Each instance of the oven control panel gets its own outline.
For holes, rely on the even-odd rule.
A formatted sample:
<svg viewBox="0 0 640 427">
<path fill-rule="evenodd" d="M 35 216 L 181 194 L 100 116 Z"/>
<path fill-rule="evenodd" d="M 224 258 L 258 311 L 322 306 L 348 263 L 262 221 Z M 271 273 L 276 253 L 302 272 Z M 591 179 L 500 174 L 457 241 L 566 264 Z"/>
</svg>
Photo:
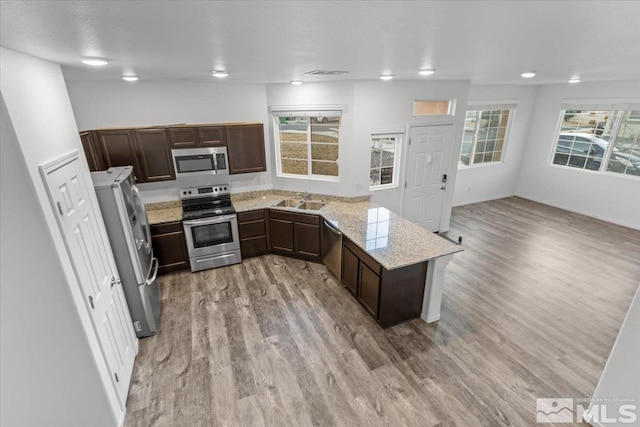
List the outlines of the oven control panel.
<svg viewBox="0 0 640 427">
<path fill-rule="evenodd" d="M 181 188 L 179 192 L 180 199 L 185 199 L 201 197 L 213 196 L 217 196 L 221 195 L 230 194 L 230 188 L 228 184 L 221 184 L 213 186 L 205 186 L 195 187 Z"/>
</svg>

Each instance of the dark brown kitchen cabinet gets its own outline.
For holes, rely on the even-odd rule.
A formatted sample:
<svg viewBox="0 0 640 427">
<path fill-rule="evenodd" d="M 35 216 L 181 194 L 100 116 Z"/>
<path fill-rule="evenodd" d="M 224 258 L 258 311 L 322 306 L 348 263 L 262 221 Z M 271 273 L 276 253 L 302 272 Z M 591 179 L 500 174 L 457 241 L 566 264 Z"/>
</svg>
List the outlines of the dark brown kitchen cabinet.
<svg viewBox="0 0 640 427">
<path fill-rule="evenodd" d="M 257 211 L 239 212 L 237 218 L 238 220 L 240 243 L 242 258 L 246 258 L 263 255 L 269 253 L 268 237 L 267 230 L 267 216 L 268 214 L 266 210 L 255 210 Z"/>
<path fill-rule="evenodd" d="M 168 128 L 169 139 L 171 147 L 175 149 L 184 148 L 210 147 L 226 146 L 225 131 L 225 126 L 195 126 L 191 127 L 181 126 L 173 126 Z"/>
<path fill-rule="evenodd" d="M 80 132 L 80 137 L 81 141 L 86 157 L 89 169 L 91 172 L 103 170 L 103 162 L 101 153 L 98 146 L 93 132 L 89 131 Z"/>
<path fill-rule="evenodd" d="M 427 262 L 424 262 L 390 270 L 384 268 L 363 250 L 348 239 L 343 237 L 342 256 L 342 283 L 357 299 L 368 313 L 383 327 L 391 326 L 420 316 L 427 270 Z"/>
<path fill-rule="evenodd" d="M 140 172 L 139 182 L 150 182 L 170 180 L 175 180 L 175 174 L 173 164 L 166 132 L 164 128 L 157 128 L 153 129 L 134 129 L 133 133 L 135 141 Z"/>
<path fill-rule="evenodd" d="M 105 170 L 111 167 L 118 166 L 133 166 L 134 177 L 138 182 L 142 176 L 138 162 L 134 137 L 131 129 L 120 129 L 116 130 L 99 130 L 95 132 L 98 139 L 98 146 L 102 153 L 104 161 L 103 166 Z"/>
<path fill-rule="evenodd" d="M 151 230 L 152 244 L 154 256 L 158 258 L 159 263 L 158 274 L 163 274 L 171 272 L 190 268 L 188 253 L 185 239 L 183 226 L 181 221 L 165 223 L 150 226 Z"/>
<path fill-rule="evenodd" d="M 272 210 L 269 215 L 270 234 L 269 234 L 270 246 L 273 252 L 296 257 L 316 262 L 320 262 L 321 247 L 320 246 L 320 217 L 316 215 L 311 215 Z"/>
<path fill-rule="evenodd" d="M 197 128 L 199 144 L 201 146 L 225 146 L 226 144 L 224 126 L 201 126 Z"/>
<path fill-rule="evenodd" d="M 258 172 L 267 171 L 266 164 L 263 124 L 243 124 L 241 125 L 232 125 L 226 126 L 226 143 L 228 156 L 229 170 L 229 174 L 234 174 Z"/>
</svg>

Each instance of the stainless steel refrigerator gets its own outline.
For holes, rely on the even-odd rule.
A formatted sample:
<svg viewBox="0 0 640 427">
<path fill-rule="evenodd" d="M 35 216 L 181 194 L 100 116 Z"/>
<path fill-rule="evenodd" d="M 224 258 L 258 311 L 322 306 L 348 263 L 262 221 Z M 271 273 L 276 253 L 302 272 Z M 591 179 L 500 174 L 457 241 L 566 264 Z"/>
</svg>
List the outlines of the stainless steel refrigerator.
<svg viewBox="0 0 640 427">
<path fill-rule="evenodd" d="M 142 337 L 154 335 L 158 332 L 160 319 L 161 305 L 160 289 L 156 279 L 158 268 L 158 261 L 153 255 L 148 219 L 138 189 L 133 183 L 132 166 L 113 167 L 106 171 L 92 173 L 92 179 L 102 213 L 129 309 L 137 336 Z"/>
</svg>

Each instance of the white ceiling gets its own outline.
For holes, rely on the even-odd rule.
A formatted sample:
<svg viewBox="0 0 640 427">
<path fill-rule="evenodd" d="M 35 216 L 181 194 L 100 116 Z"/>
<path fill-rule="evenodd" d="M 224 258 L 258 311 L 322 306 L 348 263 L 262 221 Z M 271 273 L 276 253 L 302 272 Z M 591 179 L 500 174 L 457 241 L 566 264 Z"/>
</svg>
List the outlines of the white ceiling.
<svg viewBox="0 0 640 427">
<path fill-rule="evenodd" d="M 377 79 L 382 73 L 391 73 L 398 79 L 467 79 L 477 83 L 559 83 L 577 74 L 584 82 L 640 78 L 640 1 L 221 1 L 3 1 L 0 10 L 0 45 L 59 63 L 67 80 L 117 80 L 124 73 L 137 73 L 142 81 L 212 81 L 210 71 L 216 68 L 228 69 L 227 82 L 286 82 L 293 80 Z M 96 68 L 79 64 L 81 56 L 101 56 L 113 59 L 106 67 Z M 317 69 L 350 71 L 343 77 L 308 77 L 303 73 Z M 416 71 L 421 68 L 436 68 L 438 73 L 431 77 L 419 77 Z M 524 70 L 536 70 L 538 76 L 525 81 L 518 76 Z"/>
</svg>

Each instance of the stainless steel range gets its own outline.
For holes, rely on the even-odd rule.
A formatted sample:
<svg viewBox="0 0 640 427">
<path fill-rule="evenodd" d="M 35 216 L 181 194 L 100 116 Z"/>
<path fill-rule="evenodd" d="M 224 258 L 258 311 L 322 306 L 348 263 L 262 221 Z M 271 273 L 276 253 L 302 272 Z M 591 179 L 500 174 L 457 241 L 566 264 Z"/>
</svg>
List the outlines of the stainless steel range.
<svg viewBox="0 0 640 427">
<path fill-rule="evenodd" d="M 183 209 L 183 222 L 192 272 L 224 266 L 241 262 L 241 256 L 236 212 L 231 202 L 230 193 L 228 184 L 213 185 L 185 188 L 180 188 L 180 197 Z"/>
</svg>

